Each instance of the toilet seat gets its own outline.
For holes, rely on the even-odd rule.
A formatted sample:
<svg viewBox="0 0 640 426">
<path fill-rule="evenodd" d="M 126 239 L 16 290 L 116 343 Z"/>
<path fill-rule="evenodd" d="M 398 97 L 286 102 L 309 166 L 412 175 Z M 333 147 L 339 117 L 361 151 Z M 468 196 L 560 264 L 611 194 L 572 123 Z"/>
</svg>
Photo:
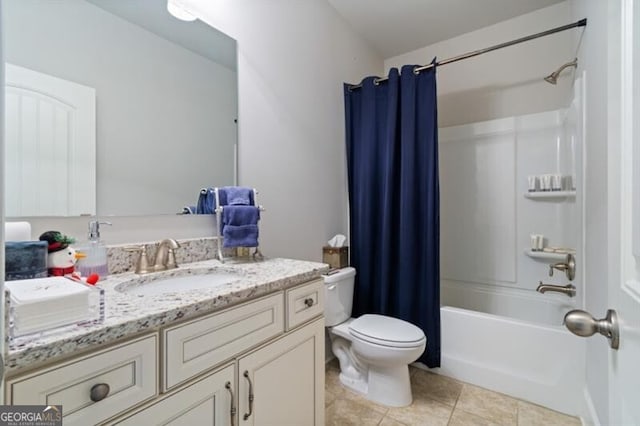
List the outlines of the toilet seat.
<svg viewBox="0 0 640 426">
<path fill-rule="evenodd" d="M 426 338 L 422 330 L 411 323 L 395 318 L 373 314 L 365 314 L 354 320 L 349 325 L 349 331 L 352 336 L 366 342 L 382 346 L 401 348 L 411 348 L 418 347 L 424 344 Z"/>
</svg>

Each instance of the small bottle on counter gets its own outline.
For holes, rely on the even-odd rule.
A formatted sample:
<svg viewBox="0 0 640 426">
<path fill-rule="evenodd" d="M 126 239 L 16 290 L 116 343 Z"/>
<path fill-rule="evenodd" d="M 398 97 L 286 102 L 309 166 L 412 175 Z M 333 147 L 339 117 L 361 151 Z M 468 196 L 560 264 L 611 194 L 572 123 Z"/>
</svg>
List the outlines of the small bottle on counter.
<svg viewBox="0 0 640 426">
<path fill-rule="evenodd" d="M 109 222 L 99 221 L 89 221 L 88 241 L 83 245 L 77 248 L 77 251 L 86 254 L 85 258 L 79 260 L 76 267 L 82 276 L 87 277 L 92 274 L 97 274 L 102 279 L 106 279 L 108 275 L 108 268 L 107 251 L 106 247 L 100 238 L 100 224 L 113 225 Z"/>
</svg>

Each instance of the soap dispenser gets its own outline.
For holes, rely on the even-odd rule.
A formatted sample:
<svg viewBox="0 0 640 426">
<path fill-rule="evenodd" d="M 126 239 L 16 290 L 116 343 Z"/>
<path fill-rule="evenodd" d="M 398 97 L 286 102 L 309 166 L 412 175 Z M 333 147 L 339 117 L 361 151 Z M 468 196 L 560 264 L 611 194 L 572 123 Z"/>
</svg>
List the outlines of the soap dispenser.
<svg viewBox="0 0 640 426">
<path fill-rule="evenodd" d="M 101 279 L 105 279 L 108 275 L 108 269 L 107 252 L 106 247 L 100 239 L 100 224 L 113 225 L 109 222 L 99 221 L 89 221 L 89 227 L 88 240 L 85 246 L 80 247 L 78 250 L 87 256 L 79 261 L 76 266 L 82 276 L 87 277 L 92 274 L 98 274 Z"/>
</svg>

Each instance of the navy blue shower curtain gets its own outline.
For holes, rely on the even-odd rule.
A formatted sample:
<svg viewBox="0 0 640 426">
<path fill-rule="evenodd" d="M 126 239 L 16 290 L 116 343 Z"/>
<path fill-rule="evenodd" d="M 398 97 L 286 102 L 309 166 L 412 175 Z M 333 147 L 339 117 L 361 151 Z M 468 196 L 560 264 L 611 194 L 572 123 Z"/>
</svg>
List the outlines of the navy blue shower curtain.
<svg viewBox="0 0 640 426">
<path fill-rule="evenodd" d="M 414 65 L 403 66 L 400 74 L 396 68 L 390 70 L 388 81 L 376 85 L 374 76 L 363 80 L 361 89 L 350 90 L 347 83 L 344 87 L 348 167 L 348 182 L 350 210 L 351 263 L 357 270 L 354 300 L 354 315 L 377 313 L 404 319 L 420 327 L 427 337 L 427 348 L 420 360 L 430 367 L 440 366 L 439 199 L 436 85 L 435 67 L 417 74 L 413 73 Z"/>
</svg>

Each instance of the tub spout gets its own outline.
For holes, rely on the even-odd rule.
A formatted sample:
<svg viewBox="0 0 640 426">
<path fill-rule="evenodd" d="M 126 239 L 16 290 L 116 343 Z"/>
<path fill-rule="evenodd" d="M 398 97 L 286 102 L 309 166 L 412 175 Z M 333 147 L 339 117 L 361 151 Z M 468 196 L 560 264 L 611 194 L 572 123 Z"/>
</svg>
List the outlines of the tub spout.
<svg viewBox="0 0 640 426">
<path fill-rule="evenodd" d="M 536 290 L 541 293 L 544 293 L 548 291 L 557 292 L 565 294 L 569 297 L 574 297 L 576 294 L 576 288 L 574 285 L 570 284 L 563 286 L 544 284 L 540 281 L 538 286 Z"/>
</svg>

